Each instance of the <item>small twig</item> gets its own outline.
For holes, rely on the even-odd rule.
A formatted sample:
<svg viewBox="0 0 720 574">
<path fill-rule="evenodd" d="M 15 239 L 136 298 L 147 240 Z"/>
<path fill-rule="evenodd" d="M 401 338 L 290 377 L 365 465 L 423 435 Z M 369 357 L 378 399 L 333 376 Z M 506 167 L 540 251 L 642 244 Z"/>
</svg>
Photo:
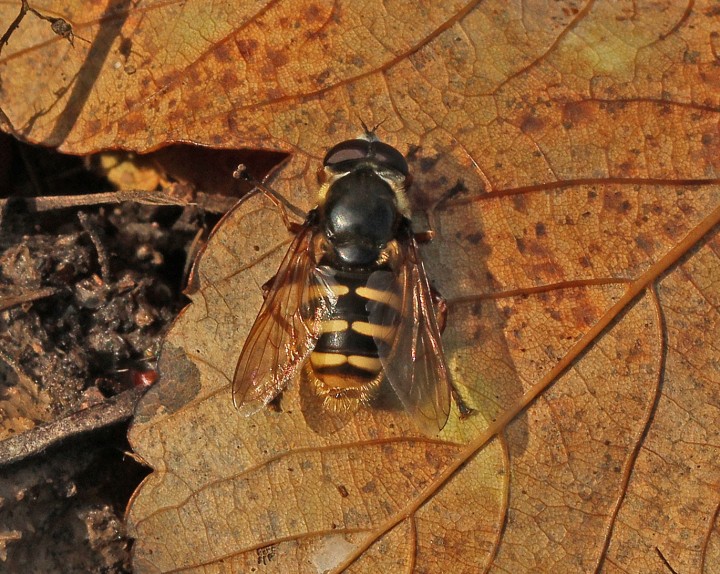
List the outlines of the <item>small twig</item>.
<svg viewBox="0 0 720 574">
<path fill-rule="evenodd" d="M 119 423 L 128 420 L 131 416 L 138 401 L 143 392 L 138 389 L 131 389 L 115 396 L 97 405 L 73 413 L 62 419 L 36 427 L 0 442 L 0 468 L 20 461 L 39 454 L 50 447 L 68 439 L 82 434 Z"/>
<path fill-rule="evenodd" d="M 21 6 L 19 14 L 13 21 L 0 39 L 0 54 L 4 46 L 8 44 L 11 36 L 19 26 L 27 13 L 30 12 L 40 19 L 50 23 L 52 31 L 57 35 L 68 40 L 71 45 L 74 46 L 74 40 L 75 36 L 71 24 L 61 17 L 56 17 L 48 16 L 33 8 L 29 4 L 28 0 L 21 0 Z"/>
<path fill-rule="evenodd" d="M 75 35 L 71 24 L 61 17 L 53 17 L 45 15 L 30 6 L 27 0 L 21 0 L 21 5 L 20 10 L 17 16 L 9 26 L 0 39 L 0 55 L 5 46 L 9 43 L 10 38 L 17 29 L 27 13 L 30 12 L 42 20 L 48 21 L 51 25 L 52 31 L 57 35 L 68 40 L 73 48 Z M 7 132 L 17 136 L 18 133 L 5 111 L 0 108 L 0 126 Z M 87 43 L 88 40 L 78 37 Z"/>
<path fill-rule="evenodd" d="M 126 190 L 122 191 L 84 195 L 66 196 L 48 196 L 29 198 L 16 198 L 0 199 L 0 229 L 2 225 L 3 214 L 9 211 L 10 206 L 13 212 L 18 210 L 30 213 L 36 213 L 68 208 L 106 204 L 118 204 L 124 202 L 133 202 L 141 204 L 154 205 L 179 206 L 183 207 L 196 206 L 206 212 L 217 214 L 223 214 L 229 211 L 237 202 L 237 198 L 228 197 L 198 193 L 197 202 L 191 202 L 181 199 L 170 197 L 164 191 Z"/>
<path fill-rule="evenodd" d="M 226 213 L 237 204 L 239 198 L 235 197 L 226 196 L 215 194 L 209 194 L 198 190 L 195 197 L 195 205 L 203 211 L 216 214 L 222 214 Z"/>
<path fill-rule="evenodd" d="M 80 222 L 84 230 L 90 238 L 96 250 L 99 265 L 100 265 L 102 278 L 105 283 L 109 283 L 111 280 L 109 261 L 105 247 L 100 238 L 96 228 L 91 223 L 87 214 L 83 211 L 79 211 L 77 215 Z"/>
<path fill-rule="evenodd" d="M 133 202 L 152 205 L 169 205 L 186 206 L 191 204 L 186 201 L 169 197 L 162 191 L 129 190 L 85 195 L 65 196 L 50 196 L 30 198 L 16 198 L 0 199 L 0 211 L 10 204 L 16 207 L 23 204 L 29 212 L 42 212 L 65 208 L 112 203 Z"/>
<path fill-rule="evenodd" d="M 21 22 L 30 8 L 26 0 L 22 0 L 20 11 L 18 15 L 9 26 L 6 31 L 0 39 L 0 54 L 6 44 L 8 44 L 10 37 L 19 26 Z"/>
<path fill-rule="evenodd" d="M 19 26 L 29 8 L 26 0 L 23 0 L 21 6 L 20 11 L 18 15 L 9 26 L 5 33 L 0 38 L 0 55 L 4 47 L 4 46 L 8 44 L 10 37 Z M 0 123 L 3 129 L 9 133 L 17 136 L 17 132 L 13 124 L 2 108 L 0 108 Z"/>
<path fill-rule="evenodd" d="M 56 294 L 58 289 L 51 287 L 45 287 L 18 295 L 4 296 L 0 295 L 0 312 L 15 306 L 30 302 Z"/>
</svg>

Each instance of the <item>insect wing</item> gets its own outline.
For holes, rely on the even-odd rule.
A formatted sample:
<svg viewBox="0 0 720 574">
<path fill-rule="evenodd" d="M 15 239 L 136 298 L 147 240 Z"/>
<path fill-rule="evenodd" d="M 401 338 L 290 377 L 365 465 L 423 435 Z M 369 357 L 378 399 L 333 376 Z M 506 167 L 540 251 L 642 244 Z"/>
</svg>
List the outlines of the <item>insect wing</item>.
<svg viewBox="0 0 720 574">
<path fill-rule="evenodd" d="M 411 238 L 406 246 L 405 257 L 401 258 L 403 262 L 397 272 L 379 271 L 371 275 L 367 287 L 387 293 L 384 304 L 370 303 L 370 322 L 389 327 L 396 323 L 397 331 L 392 344 L 375 337 L 380 359 L 387 379 L 403 406 L 411 415 L 418 426 L 425 432 L 433 435 L 443 428 L 450 413 L 451 387 L 442 347 L 441 336 L 433 305 L 430 287 L 415 240 Z M 400 312 L 399 316 L 392 301 L 399 301 Z"/>
<path fill-rule="evenodd" d="M 337 299 L 332 287 L 335 283 L 331 270 L 325 267 L 316 267 L 311 256 L 314 227 L 306 224 L 293 241 L 275 277 L 265 300 L 244 345 L 235 373 L 233 383 L 233 399 L 235 406 L 247 415 L 256 412 L 275 398 L 293 378 L 315 346 L 319 336 L 321 322 L 329 317 L 336 305 Z"/>
</svg>

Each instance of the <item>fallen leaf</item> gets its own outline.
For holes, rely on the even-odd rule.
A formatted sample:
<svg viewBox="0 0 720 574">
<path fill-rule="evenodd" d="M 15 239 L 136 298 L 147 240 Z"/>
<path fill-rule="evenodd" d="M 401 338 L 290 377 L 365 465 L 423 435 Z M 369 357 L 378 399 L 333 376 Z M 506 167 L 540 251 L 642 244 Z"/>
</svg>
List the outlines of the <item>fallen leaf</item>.
<svg viewBox="0 0 720 574">
<path fill-rule="evenodd" d="M 236 334 L 248 332 L 262 299 L 260 286 L 274 272 L 290 238 L 272 204 L 261 196 L 252 196 L 218 228 L 196 269 L 200 289 L 191 295 L 195 303 L 185 310 L 165 342 L 162 379 L 146 396 L 136 416 L 132 441 L 158 471 L 134 500 L 131 519 L 141 540 L 165 528 L 178 534 L 188 518 L 186 511 L 205 524 L 202 534 L 173 547 L 167 556 L 158 556 L 158 548 L 137 548 L 136 567 L 162 570 L 214 561 L 226 556 L 240 572 L 257 563 L 259 549 L 275 544 L 272 564 L 287 569 L 301 561 L 329 567 L 366 540 L 375 525 L 406 511 L 424 489 L 438 489 L 443 471 L 459 456 L 466 441 L 489 423 L 481 416 L 462 424 L 453 418 L 440 439 L 424 437 L 396 412 L 361 411 L 340 431 L 326 437 L 311 430 L 306 423 L 297 392 L 284 394 L 281 413 L 265 410 L 250 418 L 240 417 L 231 402 L 228 385 L 244 338 Z M 493 557 L 493 538 L 504 520 L 507 473 L 504 462 L 504 441 L 500 438 L 467 464 L 467 470 L 447 487 L 394 535 L 401 537 L 390 546 L 401 549 L 400 541 L 414 530 L 440 537 L 453 556 L 463 555 Z M 182 446 L 183 465 L 168 465 L 168 449 Z M 471 517 L 464 514 L 466 496 L 477 506 Z M 386 541 L 370 554 L 384 560 Z M 450 511 L 459 523 L 442 526 Z M 181 439 L 174 445 L 167 444 L 170 434 Z M 236 499 L 238 512 L 228 511 Z M 162 507 L 154 508 L 153 502 L 163 500 Z M 450 528 L 443 536 L 438 528 Z"/>
<path fill-rule="evenodd" d="M 64 41 L 29 26 L 18 31 L 1 60 L 2 108 L 28 139 L 80 152 L 117 146 L 143 151 L 180 139 L 218 147 L 261 147 L 294 154 L 274 184 L 304 210 L 314 203 L 313 175 L 327 146 L 355 134 L 358 113 L 367 124 L 384 120 L 379 133 L 411 158 L 419 220 L 433 225 L 438 237 L 425 251 L 429 274 L 451 305 L 445 346 L 457 384 L 480 413 L 466 422 L 453 417 L 437 439 L 420 436 L 397 412 L 363 411 L 335 435 L 321 436 L 306 425 L 295 387 L 285 394 L 282 413 L 266 410 L 244 419 L 231 406 L 229 384 L 240 349 L 261 301 L 260 287 L 274 272 L 290 239 L 273 208 L 255 195 L 224 220 L 198 264 L 193 301 L 166 340 L 159 385 L 146 396 L 131 435 L 135 448 L 156 470 L 136 495 L 129 513 L 137 570 L 322 571 L 532 572 L 625 571 L 710 571 L 718 561 L 718 379 L 718 267 L 720 71 L 713 4 L 528 3 L 509 7 L 501 2 L 403 6 L 369 3 L 298 6 L 289 1 L 262 5 L 193 4 L 117 5 L 111 14 L 65 8 L 62 14 L 89 43 L 70 48 Z M 36 87 L 41 76 L 47 87 L 34 98 L 25 81 Z"/>
<path fill-rule="evenodd" d="M 480 414 L 467 422 L 454 417 L 436 440 L 421 436 L 396 413 L 362 411 L 339 433 L 324 437 L 307 428 L 295 391 L 285 393 L 281 414 L 267 409 L 250 418 L 240 417 L 231 405 L 229 384 L 242 343 L 261 301 L 260 285 L 272 274 L 290 239 L 273 208 L 258 195 L 246 201 L 218 228 L 198 266 L 199 290 L 165 342 L 161 383 L 147 394 L 131 436 L 136 449 L 157 469 L 133 502 L 129 518 L 137 538 L 135 563 L 140 572 L 226 564 L 231 571 L 245 571 L 262 559 L 278 571 L 326 571 L 358 552 L 360 571 L 417 566 L 432 572 L 473 570 L 482 565 L 528 572 L 554 560 L 566 571 L 591 569 L 600 561 L 627 555 L 648 570 L 658 566 L 653 547 L 660 545 L 682 565 L 688 552 L 708 535 L 717 501 L 712 495 L 717 468 L 712 451 L 701 445 L 712 443 L 718 390 L 697 376 L 688 390 L 688 364 L 699 363 L 700 372 L 716 373 L 701 334 L 717 329 L 711 306 L 698 316 L 698 287 L 717 299 L 707 279 L 694 284 L 687 276 L 711 277 L 716 239 L 679 265 L 652 289 L 653 281 L 701 238 L 718 211 L 704 217 L 718 192 L 694 190 L 692 218 L 677 208 L 678 192 L 667 186 L 654 186 L 639 196 L 655 215 L 646 223 L 658 239 L 654 258 L 629 239 L 623 255 L 626 261 L 645 259 L 635 274 L 602 276 L 590 266 L 576 265 L 560 282 L 529 286 L 536 259 L 509 266 L 501 249 L 466 240 L 458 230 L 477 221 L 518 233 L 528 228 L 524 218 L 549 222 L 544 241 L 572 245 L 582 238 L 600 237 L 608 190 L 598 189 L 589 215 L 567 223 L 588 189 L 527 193 L 527 212 L 513 210 L 501 196 L 442 210 L 442 232 L 427 258 L 440 289 L 466 284 L 467 267 L 452 271 L 455 257 L 484 256 L 484 267 L 497 281 L 524 268 L 530 277 L 513 277 L 520 287 L 515 294 L 452 292 L 445 347 L 458 385 Z M 592 261 L 609 262 L 612 243 L 586 246 Z M 670 219 L 681 225 L 676 244 L 661 231 Z M 677 328 L 695 352 L 673 350 Z M 566 259 L 547 252 L 545 270 Z M 681 302 L 694 311 L 691 315 L 676 308 Z M 680 491 L 674 486 L 681 477 L 688 485 Z M 672 458 L 663 462 L 654 449 Z M 552 385 L 555 373 L 566 372 Z"/>
<path fill-rule="evenodd" d="M 0 104 L 17 130 L 30 140 L 79 154 L 115 147 L 145 152 L 176 140 L 226 148 L 257 147 L 313 156 L 358 127 L 358 115 L 369 124 L 380 121 L 393 141 L 411 144 L 431 142 L 438 137 L 451 138 L 475 159 L 489 187 L 496 189 L 585 178 L 622 177 L 686 179 L 713 177 L 719 161 L 715 114 L 719 96 L 718 43 L 713 4 L 648 3 L 635 7 L 605 3 L 530 3 L 521 7 L 507 7 L 504 2 L 471 3 L 451 2 L 404 5 L 384 2 L 295 4 L 290 0 L 268 4 L 227 2 L 141 3 L 120 0 L 112 5 L 55 1 L 44 4 L 44 11 L 66 18 L 78 39 L 74 46 L 51 30 L 46 22 L 28 15 L 9 40 L 0 60 Z M 3 4 L 0 20 L 9 23 L 17 14 L 17 5 Z"/>
</svg>

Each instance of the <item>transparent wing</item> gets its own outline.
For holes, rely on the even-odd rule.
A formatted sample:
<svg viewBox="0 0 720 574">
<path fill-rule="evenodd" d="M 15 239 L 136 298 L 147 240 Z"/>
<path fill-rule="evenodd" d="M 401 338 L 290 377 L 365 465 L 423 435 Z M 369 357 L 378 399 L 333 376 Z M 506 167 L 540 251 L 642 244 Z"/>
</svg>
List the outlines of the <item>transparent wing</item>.
<svg viewBox="0 0 720 574">
<path fill-rule="evenodd" d="M 390 327 L 397 324 L 396 334 L 392 345 L 376 337 L 381 362 L 387 379 L 403 406 L 410 414 L 422 431 L 433 435 L 443 428 L 449 415 L 451 396 L 451 387 L 441 341 L 441 336 L 433 305 L 430 287 L 415 240 L 411 237 L 406 245 L 400 247 L 406 251 L 400 258 L 402 264 L 393 272 L 383 270 L 372 273 L 367 286 L 386 293 L 387 301 L 369 304 L 370 322 Z M 395 301 L 399 301 L 400 313 L 397 312 Z"/>
<path fill-rule="evenodd" d="M 254 413 L 274 399 L 288 385 L 313 349 L 320 334 L 320 323 L 329 317 L 338 302 L 333 289 L 335 282 L 330 269 L 316 266 L 311 256 L 314 232 L 314 227 L 306 223 L 294 240 L 281 264 L 253 326 L 247 338 L 237 365 L 233 382 L 233 399 L 235 406 L 247 415 Z"/>
</svg>

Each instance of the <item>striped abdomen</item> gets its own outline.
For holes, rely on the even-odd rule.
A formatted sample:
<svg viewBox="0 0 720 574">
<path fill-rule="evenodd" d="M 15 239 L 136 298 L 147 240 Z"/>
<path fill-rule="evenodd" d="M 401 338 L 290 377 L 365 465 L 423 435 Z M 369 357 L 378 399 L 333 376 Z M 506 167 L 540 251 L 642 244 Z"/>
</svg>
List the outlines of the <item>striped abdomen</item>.
<svg viewBox="0 0 720 574">
<path fill-rule="evenodd" d="M 367 402 L 373 397 L 382 379 L 382 367 L 379 355 L 378 344 L 390 347 L 394 340 L 400 319 L 401 302 L 395 293 L 366 287 L 372 272 L 355 272 L 335 271 L 336 284 L 334 289 L 338 298 L 336 307 L 330 319 L 323 322 L 320 336 L 307 364 L 308 370 L 320 394 L 326 397 L 350 401 L 341 408 L 355 408 L 357 401 Z M 384 307 L 384 325 L 372 322 L 370 308 Z M 336 409 L 341 405 L 333 405 Z"/>
</svg>

